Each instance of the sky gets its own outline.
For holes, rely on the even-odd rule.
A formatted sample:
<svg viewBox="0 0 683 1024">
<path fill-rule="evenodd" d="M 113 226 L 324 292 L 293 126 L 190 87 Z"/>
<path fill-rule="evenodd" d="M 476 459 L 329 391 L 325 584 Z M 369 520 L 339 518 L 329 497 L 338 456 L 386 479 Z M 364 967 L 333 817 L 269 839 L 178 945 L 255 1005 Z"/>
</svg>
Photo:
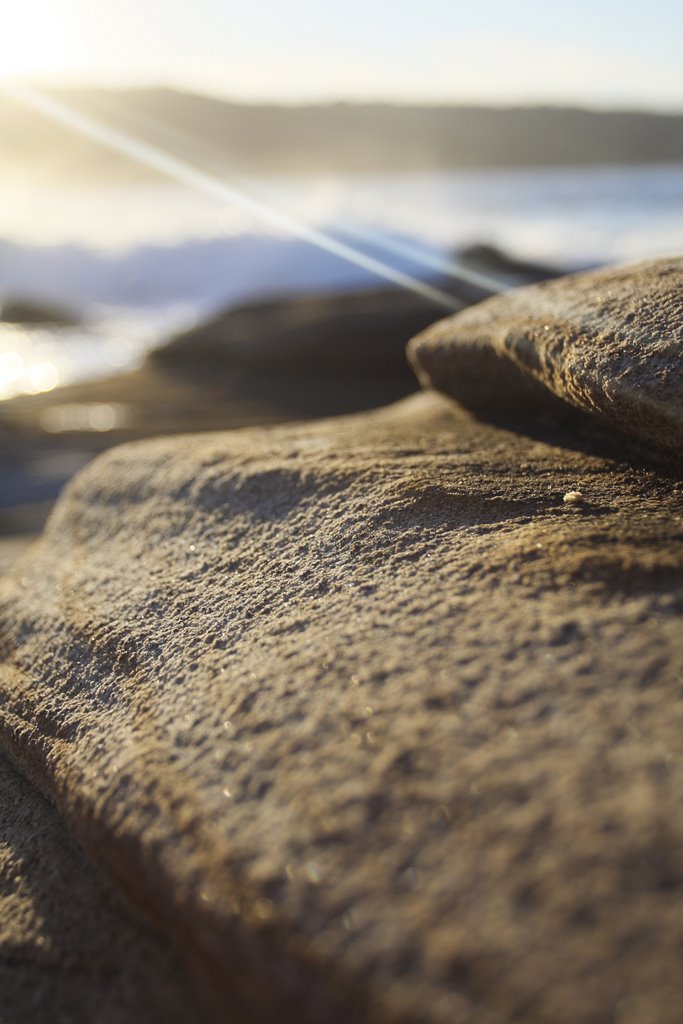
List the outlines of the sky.
<svg viewBox="0 0 683 1024">
<path fill-rule="evenodd" d="M 14 77 L 41 84 L 128 86 L 161 84 L 241 100 L 313 101 L 334 100 L 445 103 L 542 103 L 683 111 L 683 4 L 678 0 L 572 0 L 572 4 L 548 0 L 373 0 L 107 0 L 22 0 L 6 5 L 0 42 L 0 78 Z"/>
</svg>

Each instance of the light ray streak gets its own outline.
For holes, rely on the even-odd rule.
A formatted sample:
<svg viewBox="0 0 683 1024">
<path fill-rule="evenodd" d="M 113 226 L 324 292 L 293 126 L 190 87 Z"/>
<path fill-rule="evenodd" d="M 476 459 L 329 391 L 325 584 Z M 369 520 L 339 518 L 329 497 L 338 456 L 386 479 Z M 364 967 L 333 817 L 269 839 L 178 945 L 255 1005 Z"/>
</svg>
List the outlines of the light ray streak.
<svg viewBox="0 0 683 1024">
<path fill-rule="evenodd" d="M 443 256 L 437 252 L 431 251 L 413 243 L 392 237 L 386 233 L 353 224 L 338 229 L 342 236 L 369 242 L 397 255 L 405 257 L 415 263 L 437 271 L 443 275 L 472 285 L 482 290 L 486 295 L 510 289 L 510 284 L 487 274 L 473 270 Z"/>
<path fill-rule="evenodd" d="M 435 305 L 452 312 L 461 309 L 465 303 L 453 296 L 325 234 L 299 221 L 216 176 L 202 171 L 183 159 L 169 154 L 163 150 L 106 125 L 73 109 L 67 104 L 26 86 L 13 85 L 4 87 L 6 93 L 16 101 L 35 110 L 99 144 L 188 187 L 215 199 L 219 202 L 240 208 L 262 222 L 313 245 L 430 301 Z"/>
</svg>

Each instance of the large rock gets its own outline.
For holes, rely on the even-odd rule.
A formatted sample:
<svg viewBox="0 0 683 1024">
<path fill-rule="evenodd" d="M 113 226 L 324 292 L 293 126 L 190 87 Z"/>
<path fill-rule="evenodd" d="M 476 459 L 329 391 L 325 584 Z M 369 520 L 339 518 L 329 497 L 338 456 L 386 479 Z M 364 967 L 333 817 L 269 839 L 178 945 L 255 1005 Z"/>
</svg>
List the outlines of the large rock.
<svg viewBox="0 0 683 1024">
<path fill-rule="evenodd" d="M 570 277 L 501 295 L 434 325 L 411 342 L 408 355 L 422 382 L 439 389 L 478 411 L 524 411 L 532 407 L 557 411 L 558 399 L 595 416 L 650 446 L 680 456 L 683 444 L 683 259 L 670 258 Z"/>
<path fill-rule="evenodd" d="M 90 465 L 63 494 L 42 539 L 1 586 L 0 742 L 56 805 L 84 848 L 167 937 L 200 982 L 218 1021 L 528 1024 L 679 1024 L 683 993 L 680 957 L 683 929 L 682 497 L 676 479 L 575 449 L 572 435 L 559 433 L 543 442 L 478 422 L 446 398 L 425 394 L 378 413 L 311 425 L 145 442 L 113 450 Z"/>
</svg>

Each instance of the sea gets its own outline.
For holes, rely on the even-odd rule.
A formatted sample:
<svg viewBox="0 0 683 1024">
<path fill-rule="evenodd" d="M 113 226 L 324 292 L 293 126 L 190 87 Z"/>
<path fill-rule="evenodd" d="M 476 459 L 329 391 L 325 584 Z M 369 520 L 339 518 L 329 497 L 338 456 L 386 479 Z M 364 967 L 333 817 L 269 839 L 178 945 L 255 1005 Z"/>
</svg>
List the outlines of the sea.
<svg viewBox="0 0 683 1024">
<path fill-rule="evenodd" d="M 569 271 L 615 262 L 626 262 L 683 252 L 683 165 L 645 165 L 334 177 L 324 176 L 243 181 L 228 202 L 176 184 L 39 185 L 26 181 L 4 181 L 0 202 L 0 302 L 18 298 L 59 304 L 77 313 L 82 322 L 71 328 L 0 325 L 0 399 L 132 369 L 143 361 L 147 352 L 176 332 L 240 302 L 314 291 L 342 291 L 377 284 L 375 271 L 311 244 L 311 235 L 321 235 L 410 278 L 432 281 L 446 263 L 457 266 L 460 252 L 474 244 L 493 244 L 510 255 Z"/>
</svg>

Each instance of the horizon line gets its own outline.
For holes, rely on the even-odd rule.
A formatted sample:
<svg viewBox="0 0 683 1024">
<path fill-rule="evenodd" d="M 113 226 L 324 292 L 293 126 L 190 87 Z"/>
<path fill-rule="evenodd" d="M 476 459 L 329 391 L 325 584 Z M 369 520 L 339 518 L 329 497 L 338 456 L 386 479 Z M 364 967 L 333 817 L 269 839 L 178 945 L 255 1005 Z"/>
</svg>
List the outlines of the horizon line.
<svg viewBox="0 0 683 1024">
<path fill-rule="evenodd" d="M 143 92 L 162 92 L 178 94 L 235 106 L 252 107 L 308 108 L 325 107 L 389 107 L 419 110 L 458 109 L 509 111 L 544 110 L 571 111 L 600 114 L 635 114 L 674 118 L 683 116 L 683 104 L 673 107 L 624 103 L 587 102 L 576 100 L 535 99 L 507 101 L 503 100 L 439 98 L 429 99 L 412 99 L 405 97 L 368 96 L 364 98 L 337 96 L 287 98 L 243 96 L 233 93 L 222 93 L 180 83 L 172 84 L 166 81 L 116 83 L 79 80 L 71 81 L 51 79 L 47 76 L 11 76 L 4 80 L 0 77 L 0 85 L 36 87 L 49 92 L 108 92 L 120 94 Z"/>
</svg>

